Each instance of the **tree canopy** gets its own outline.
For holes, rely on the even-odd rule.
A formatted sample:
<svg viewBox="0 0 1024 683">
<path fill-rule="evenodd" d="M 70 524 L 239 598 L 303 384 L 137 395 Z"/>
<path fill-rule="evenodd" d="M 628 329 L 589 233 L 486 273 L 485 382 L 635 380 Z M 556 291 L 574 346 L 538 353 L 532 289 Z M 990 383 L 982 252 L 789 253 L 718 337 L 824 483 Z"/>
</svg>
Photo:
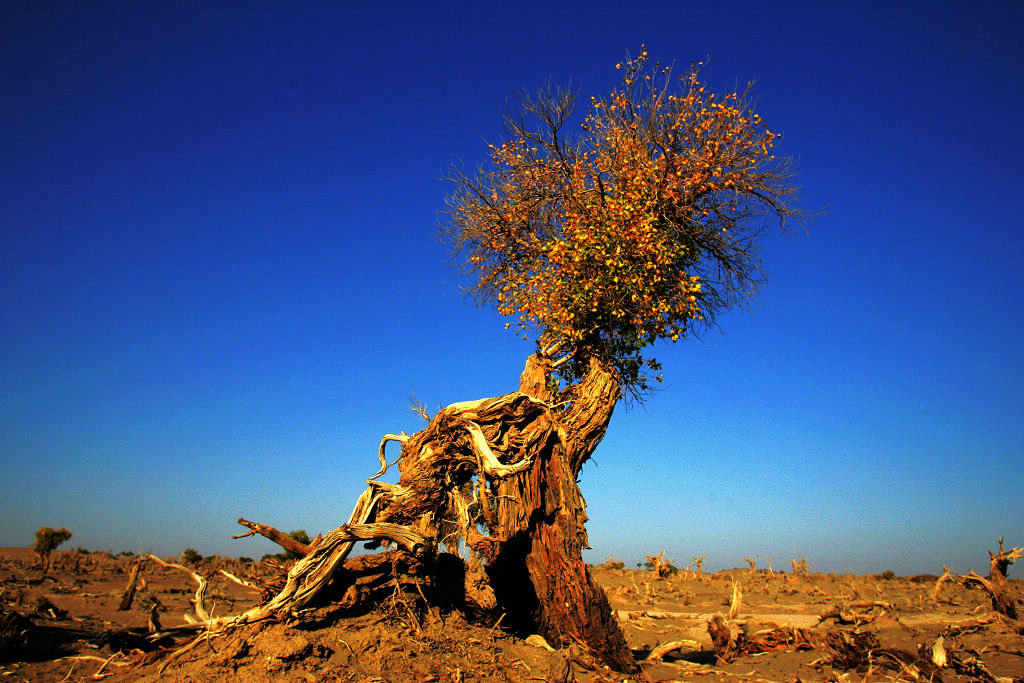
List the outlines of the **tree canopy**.
<svg viewBox="0 0 1024 683">
<path fill-rule="evenodd" d="M 746 92 L 716 95 L 699 80 L 699 63 L 682 75 L 651 61 L 645 48 L 638 56 L 615 66 L 623 72 L 621 82 L 605 97 L 593 97 L 577 132 L 567 133 L 576 102 L 575 92 L 551 87 L 520 98 L 521 112 L 505 117 L 507 140 L 490 148 L 491 163 L 471 177 L 456 169 L 443 234 L 451 240 L 471 278 L 470 293 L 480 302 L 495 306 L 500 314 L 514 317 L 520 333 L 558 356 L 553 365 L 563 380 L 576 381 L 593 358 L 616 370 L 624 387 L 637 396 L 648 388 L 648 374 L 660 367 L 646 349 L 658 339 L 675 341 L 706 329 L 722 310 L 747 303 L 762 281 L 757 249 L 764 228 L 800 216 L 789 203 L 795 194 L 788 160 L 775 157 L 771 150 L 779 134 L 768 129 Z"/>
</svg>

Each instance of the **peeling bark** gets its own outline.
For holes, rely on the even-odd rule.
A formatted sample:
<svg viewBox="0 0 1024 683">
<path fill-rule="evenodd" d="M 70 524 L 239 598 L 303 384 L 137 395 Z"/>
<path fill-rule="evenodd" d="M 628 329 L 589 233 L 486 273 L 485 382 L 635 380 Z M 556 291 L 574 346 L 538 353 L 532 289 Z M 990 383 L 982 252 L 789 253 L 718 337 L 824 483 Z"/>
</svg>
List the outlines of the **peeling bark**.
<svg viewBox="0 0 1024 683">
<path fill-rule="evenodd" d="M 508 541 L 488 567 L 501 605 L 509 616 L 509 623 L 521 630 L 533 629 L 550 643 L 560 644 L 575 638 L 587 644 L 610 666 L 622 672 L 634 668 L 633 658 L 603 590 L 596 584 L 582 558 L 582 550 L 588 546 L 585 528 L 586 506 L 577 482 L 580 470 L 603 437 L 620 392 L 613 376 L 594 362 L 582 382 L 563 393 L 562 399 L 571 401 L 550 430 L 532 469 L 499 483 L 497 513 L 494 526 Z M 542 358 L 531 356 L 521 378 L 521 391 L 550 402 L 546 381 L 547 368 Z"/>
</svg>

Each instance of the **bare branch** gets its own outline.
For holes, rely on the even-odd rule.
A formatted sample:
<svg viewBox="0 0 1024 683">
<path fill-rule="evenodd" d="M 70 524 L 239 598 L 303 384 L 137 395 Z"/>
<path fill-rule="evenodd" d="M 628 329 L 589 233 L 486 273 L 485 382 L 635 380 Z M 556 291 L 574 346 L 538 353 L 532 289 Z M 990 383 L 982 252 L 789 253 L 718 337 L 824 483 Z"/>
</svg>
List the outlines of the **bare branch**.
<svg viewBox="0 0 1024 683">
<path fill-rule="evenodd" d="M 192 577 L 194 581 L 198 584 L 194 599 L 194 609 L 200 623 L 209 625 L 212 621 L 211 617 L 204 604 L 207 582 L 206 578 L 187 567 L 183 565 L 175 563 L 170 563 L 163 560 L 150 552 L 146 558 L 157 563 L 162 566 L 179 569 Z"/>
<path fill-rule="evenodd" d="M 237 536 L 233 536 L 234 539 L 243 538 L 255 534 L 261 535 L 277 544 L 287 551 L 289 551 L 300 557 L 305 557 L 311 550 L 310 546 L 297 540 L 273 527 L 266 525 L 250 521 L 243 518 L 238 518 L 237 523 L 250 529 L 248 533 Z"/>
<path fill-rule="evenodd" d="M 237 584 L 255 591 L 262 593 L 262 590 L 254 584 L 249 581 L 242 579 L 223 569 L 218 572 L 227 578 Z"/>
<path fill-rule="evenodd" d="M 387 434 L 383 436 L 379 448 L 379 454 L 380 470 L 367 481 L 372 481 L 385 474 L 389 466 L 387 463 L 385 452 L 386 444 L 390 441 L 396 441 L 403 444 L 407 442 L 409 437 L 403 432 L 398 434 Z"/>
</svg>

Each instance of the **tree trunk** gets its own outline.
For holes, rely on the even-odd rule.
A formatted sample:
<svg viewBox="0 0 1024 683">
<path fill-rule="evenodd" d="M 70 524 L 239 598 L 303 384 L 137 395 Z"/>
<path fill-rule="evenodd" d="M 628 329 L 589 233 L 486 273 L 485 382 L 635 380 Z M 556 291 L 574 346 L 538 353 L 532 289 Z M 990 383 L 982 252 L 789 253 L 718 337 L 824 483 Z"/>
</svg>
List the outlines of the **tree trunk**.
<svg viewBox="0 0 1024 683">
<path fill-rule="evenodd" d="M 491 533 L 505 539 L 497 556 L 487 565 L 501 607 L 507 615 L 506 623 L 522 632 L 535 631 L 555 646 L 568 644 L 571 639 L 581 641 L 601 656 L 605 663 L 620 672 L 635 669 L 634 660 L 602 588 L 593 580 L 581 554 L 588 546 L 585 528 L 586 506 L 577 481 L 580 470 L 603 437 L 620 392 L 613 376 L 593 363 L 586 378 L 559 399 L 572 401 L 567 409 L 557 415 L 558 423 L 551 440 L 545 444 L 529 470 L 497 482 L 497 517 L 490 526 Z M 554 401 L 546 385 L 547 364 L 537 356 L 531 356 L 521 379 L 521 392 L 550 403 Z"/>
</svg>

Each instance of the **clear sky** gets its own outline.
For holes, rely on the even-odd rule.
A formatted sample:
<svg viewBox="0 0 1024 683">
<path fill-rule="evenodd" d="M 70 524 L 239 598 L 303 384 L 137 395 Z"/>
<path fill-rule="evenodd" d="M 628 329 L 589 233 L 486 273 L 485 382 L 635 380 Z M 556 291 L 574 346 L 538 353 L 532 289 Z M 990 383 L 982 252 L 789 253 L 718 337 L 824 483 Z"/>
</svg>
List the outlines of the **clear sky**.
<svg viewBox="0 0 1024 683">
<path fill-rule="evenodd" d="M 723 316 L 720 331 L 659 350 L 667 382 L 642 408 L 620 409 L 581 482 L 589 502 L 591 562 L 615 556 L 632 563 L 664 549 L 680 566 L 703 554 L 708 568 L 743 566 L 747 555 L 780 567 L 803 555 L 813 570 L 905 573 L 983 570 L 999 536 L 1024 546 L 1024 372 L 1023 193 L 1024 7 L 1020 2 L 753 3 L 625 2 L 326 3 L 296 12 L 285 3 L 48 2 L 11 0 L 0 11 L 0 543 L 26 546 L 39 526 L 67 526 L 75 534 L 67 547 L 258 556 L 274 548 L 262 539 L 231 540 L 239 516 L 314 535 L 347 519 L 384 434 L 423 425 L 408 405 L 412 393 L 430 407 L 514 391 L 529 345 L 506 331 L 499 315 L 466 302 L 436 232 L 450 163 L 481 163 L 516 90 L 570 81 L 586 99 L 615 85 L 615 64 L 645 43 L 654 60 L 709 63 L 702 75 L 719 91 L 756 80 L 762 115 L 784 138 L 777 152 L 798 157 L 803 208 L 823 212 L 806 230 L 768 237 L 763 248 L 770 280 L 750 311 Z"/>
</svg>

